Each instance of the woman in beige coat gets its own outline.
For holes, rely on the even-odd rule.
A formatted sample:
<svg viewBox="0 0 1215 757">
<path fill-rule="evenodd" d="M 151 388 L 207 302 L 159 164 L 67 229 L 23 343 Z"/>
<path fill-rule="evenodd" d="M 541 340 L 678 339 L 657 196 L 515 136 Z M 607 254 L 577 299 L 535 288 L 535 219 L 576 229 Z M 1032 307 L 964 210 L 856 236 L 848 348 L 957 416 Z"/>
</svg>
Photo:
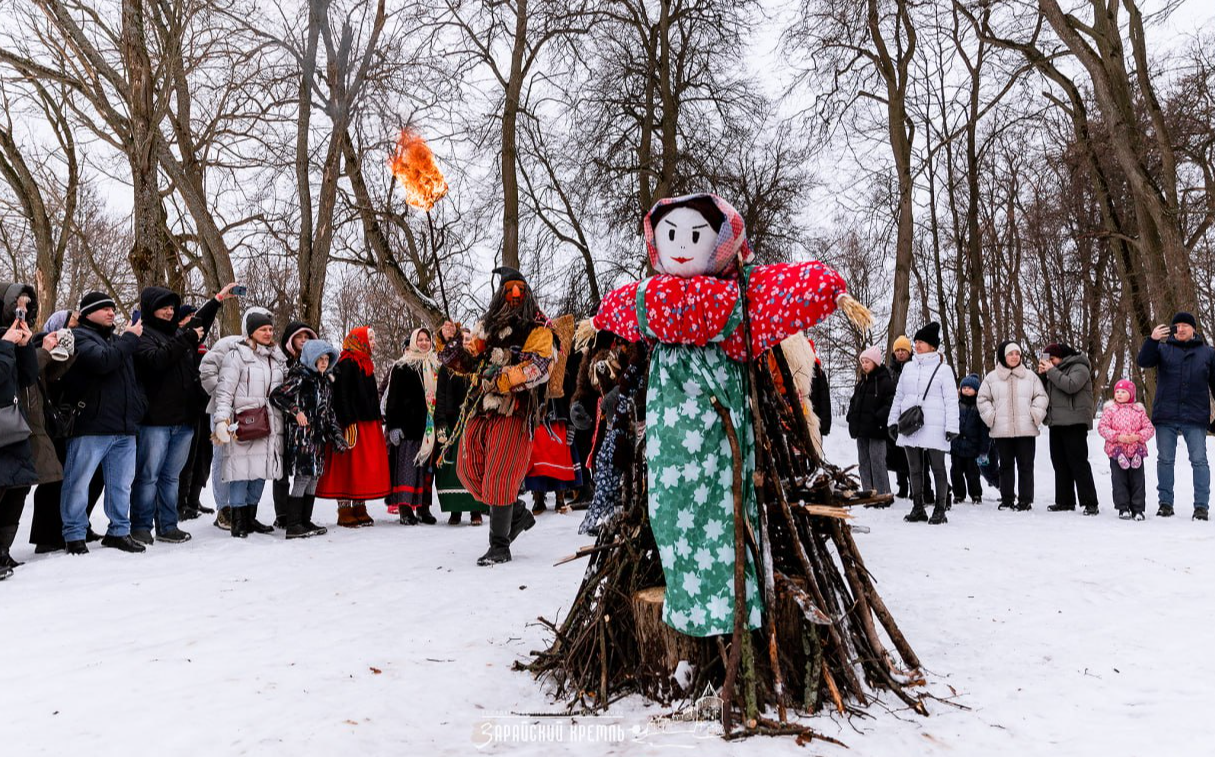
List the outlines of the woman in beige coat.
<svg viewBox="0 0 1215 757">
<path fill-rule="evenodd" d="M 989 429 L 1000 456 L 1000 473 L 1001 509 L 1031 510 L 1034 497 L 1034 461 L 1039 428 L 1046 416 L 1049 400 L 1040 378 L 1023 365 L 1021 348 L 1015 342 L 1005 341 L 997 347 L 997 367 L 985 377 L 978 393 L 977 404 L 979 414 Z M 1014 489 L 1017 495 L 1014 505 Z"/>
</svg>

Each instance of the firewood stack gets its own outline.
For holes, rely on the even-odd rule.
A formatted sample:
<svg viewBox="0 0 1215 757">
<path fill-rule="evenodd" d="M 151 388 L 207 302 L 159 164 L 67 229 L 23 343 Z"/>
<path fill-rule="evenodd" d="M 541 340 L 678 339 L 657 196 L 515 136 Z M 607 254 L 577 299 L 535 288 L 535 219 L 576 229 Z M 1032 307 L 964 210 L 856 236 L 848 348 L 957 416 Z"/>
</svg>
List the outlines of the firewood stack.
<svg viewBox="0 0 1215 757">
<path fill-rule="evenodd" d="M 795 386 L 791 380 L 776 383 L 765 370 L 751 370 L 757 463 L 756 486 L 761 520 L 738 530 L 738 550 L 749 549 L 765 585 L 763 628 L 748 632 L 740 622 L 732 636 L 689 637 L 661 622 L 664 575 L 647 517 L 645 450 L 639 449 L 631 470 L 626 471 L 621 510 L 599 530 L 597 542 L 562 562 L 586 556 L 589 561 L 580 589 L 560 623 L 539 619 L 554 635 L 551 646 L 520 667 L 551 683 L 555 697 L 566 702 L 570 711 L 597 711 L 634 692 L 664 705 L 694 700 L 710 688 L 723 699 L 722 718 L 727 739 L 758 733 L 789 733 L 803 739 L 824 738 L 793 722 L 793 715 L 831 708 L 840 713 L 857 712 L 884 690 L 920 714 L 927 714 L 921 699 L 909 691 L 922 683 L 918 659 L 877 590 L 852 536 L 849 507 L 888 504 L 892 496 L 860 491 L 853 476 L 814 456 L 801 401 L 777 388 Z M 789 369 L 779 353 L 776 362 L 783 373 Z M 765 532 L 771 555 L 761 548 Z"/>
</svg>

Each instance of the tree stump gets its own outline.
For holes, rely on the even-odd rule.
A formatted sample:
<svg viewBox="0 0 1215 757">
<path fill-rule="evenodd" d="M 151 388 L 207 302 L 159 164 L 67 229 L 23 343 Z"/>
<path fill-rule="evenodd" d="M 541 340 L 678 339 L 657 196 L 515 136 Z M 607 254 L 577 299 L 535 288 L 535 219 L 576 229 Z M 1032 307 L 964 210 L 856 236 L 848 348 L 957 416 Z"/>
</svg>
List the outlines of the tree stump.
<svg viewBox="0 0 1215 757">
<path fill-rule="evenodd" d="M 640 662 L 638 674 L 639 682 L 650 697 L 667 703 L 676 696 L 686 693 L 677 683 L 675 675 L 681 661 L 686 661 L 698 670 L 704 662 L 706 646 L 704 640 L 680 633 L 663 622 L 662 613 L 665 595 L 665 586 L 648 588 L 635 592 L 632 597 L 635 632 Z"/>
</svg>

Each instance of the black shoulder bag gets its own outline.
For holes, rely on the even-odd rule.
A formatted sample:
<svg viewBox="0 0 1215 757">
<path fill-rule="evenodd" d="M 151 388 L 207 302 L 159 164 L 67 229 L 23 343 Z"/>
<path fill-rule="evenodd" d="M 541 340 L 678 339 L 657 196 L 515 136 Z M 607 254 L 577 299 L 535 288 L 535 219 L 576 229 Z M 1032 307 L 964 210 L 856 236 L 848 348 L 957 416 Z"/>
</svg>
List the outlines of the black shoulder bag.
<svg viewBox="0 0 1215 757">
<path fill-rule="evenodd" d="M 944 361 L 942 359 L 931 374 L 930 379 L 919 404 L 903 411 L 899 416 L 897 425 L 899 433 L 904 436 L 910 436 L 919 431 L 924 425 L 924 417 L 922 404 L 926 399 L 936 375 Z"/>
</svg>

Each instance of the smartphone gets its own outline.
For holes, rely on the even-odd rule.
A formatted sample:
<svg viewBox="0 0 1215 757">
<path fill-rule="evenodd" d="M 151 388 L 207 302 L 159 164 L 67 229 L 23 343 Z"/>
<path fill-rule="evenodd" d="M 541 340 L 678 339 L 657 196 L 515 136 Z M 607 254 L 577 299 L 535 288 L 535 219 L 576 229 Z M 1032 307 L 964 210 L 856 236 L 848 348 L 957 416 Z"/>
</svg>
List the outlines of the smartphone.
<svg viewBox="0 0 1215 757">
<path fill-rule="evenodd" d="M 1177 324 L 1172 324 L 1169 329 L 1169 334 L 1172 336 L 1176 336 L 1177 332 Z"/>
<path fill-rule="evenodd" d="M 236 285 L 230 290 L 230 294 L 234 296 L 243 297 L 248 294 L 248 290 L 247 286 L 243 285 Z"/>
<path fill-rule="evenodd" d="M 137 324 L 140 320 L 141 316 L 141 312 L 138 308 L 132 311 L 131 322 L 130 320 L 131 325 Z"/>
</svg>

